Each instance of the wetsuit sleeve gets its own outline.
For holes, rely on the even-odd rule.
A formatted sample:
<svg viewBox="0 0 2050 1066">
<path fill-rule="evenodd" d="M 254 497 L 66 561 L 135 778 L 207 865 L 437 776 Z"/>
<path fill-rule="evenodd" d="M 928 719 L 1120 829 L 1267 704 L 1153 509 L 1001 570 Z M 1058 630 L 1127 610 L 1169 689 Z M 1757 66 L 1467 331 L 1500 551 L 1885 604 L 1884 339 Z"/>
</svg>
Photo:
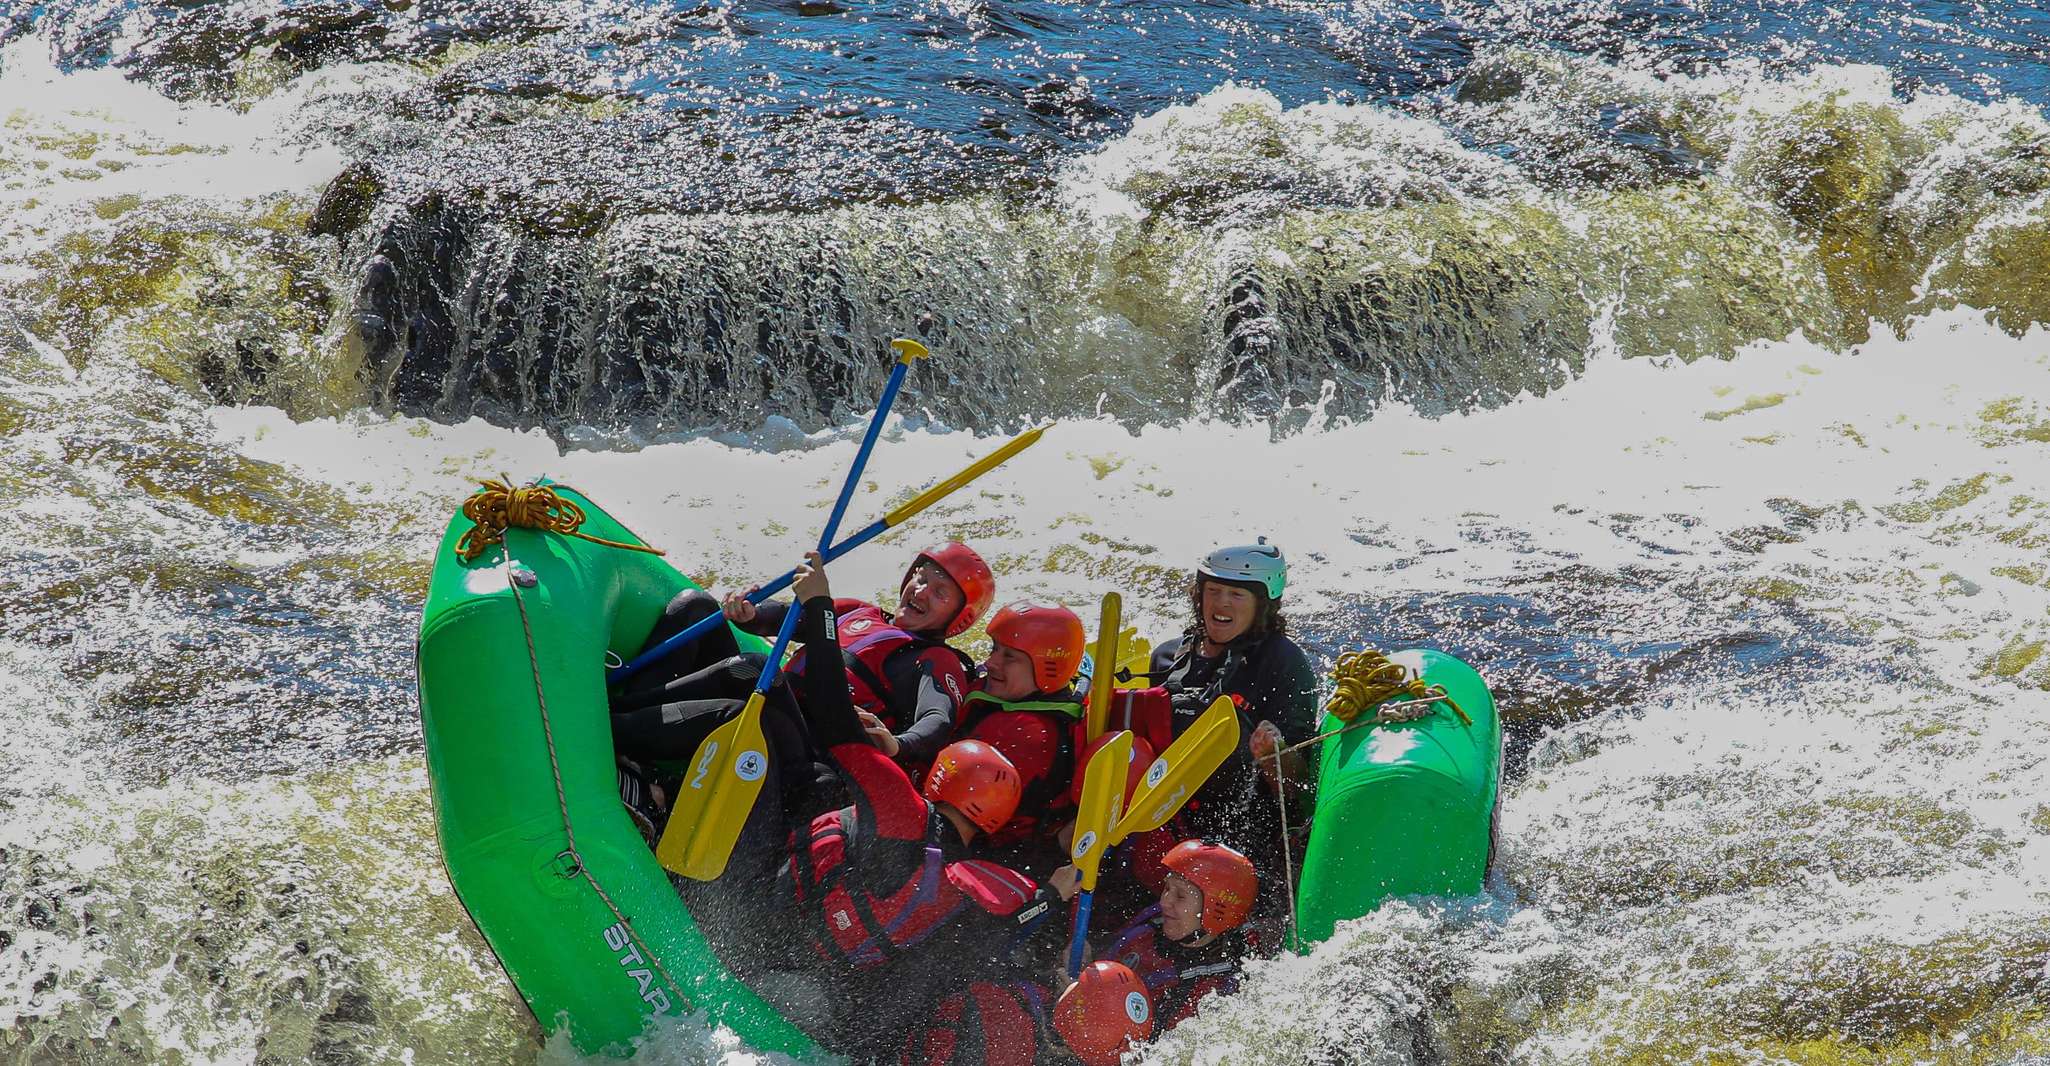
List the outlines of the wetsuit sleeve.
<svg viewBox="0 0 2050 1066">
<path fill-rule="evenodd" d="M 1306 653 L 1291 638 L 1280 636 L 1270 641 L 1258 677 L 1248 694 L 1253 704 L 1254 717 L 1271 720 L 1281 728 L 1290 744 L 1299 742 L 1315 734 L 1320 718 L 1318 704 L 1319 678 Z"/>
<path fill-rule="evenodd" d="M 843 670 L 812 670 L 805 673 L 802 709 L 814 739 L 842 769 L 860 820 L 873 825 L 875 834 L 880 838 L 923 841 L 930 810 L 903 770 L 869 741 L 852 702 Z M 823 597 L 807 602 L 799 628 L 804 635 L 809 653 L 826 656 L 826 661 L 839 661 L 835 604 Z"/>
<path fill-rule="evenodd" d="M 900 686 L 908 684 L 913 697 L 906 718 L 911 725 L 897 736 L 901 749 L 898 758 L 908 764 L 916 765 L 929 762 L 952 740 L 958 707 L 966 692 L 967 676 L 959 657 L 945 647 L 930 647 L 919 650 L 905 676 L 891 678 L 894 692 L 908 691 Z"/>
<path fill-rule="evenodd" d="M 769 600 L 757 605 L 756 614 L 748 623 L 735 623 L 742 630 L 758 636 L 774 637 L 778 632 L 787 612 L 792 606 L 790 602 L 779 600 Z"/>
<path fill-rule="evenodd" d="M 755 618 L 739 628 L 756 635 L 772 638 L 778 633 L 787 612 L 793 606 L 789 601 L 771 600 L 758 605 Z M 836 597 L 831 601 L 836 616 L 843 616 L 866 604 L 862 600 Z M 805 636 L 807 627 L 813 623 L 807 619 L 801 619 L 799 632 L 795 639 L 800 643 L 809 643 Z"/>
</svg>

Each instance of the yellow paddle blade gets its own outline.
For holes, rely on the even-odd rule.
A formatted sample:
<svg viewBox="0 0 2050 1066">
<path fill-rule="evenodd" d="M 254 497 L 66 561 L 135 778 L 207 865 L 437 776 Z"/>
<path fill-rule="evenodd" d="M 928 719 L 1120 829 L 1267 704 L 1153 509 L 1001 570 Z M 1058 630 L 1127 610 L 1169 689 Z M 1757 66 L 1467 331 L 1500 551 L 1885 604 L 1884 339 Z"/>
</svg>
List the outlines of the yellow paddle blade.
<svg viewBox="0 0 2050 1066">
<path fill-rule="evenodd" d="M 1084 781 L 1073 832 L 1072 859 L 1080 874 L 1082 890 L 1094 890 L 1100 863 L 1106 849 L 1110 830 L 1120 818 L 1132 754 L 1132 733 L 1121 730 L 1093 754 L 1084 772 Z"/>
<path fill-rule="evenodd" d="M 760 691 L 752 694 L 739 715 L 713 732 L 699 746 L 656 851 L 657 860 L 668 870 L 701 881 L 711 881 L 723 874 L 742 829 L 761 790 L 767 766 L 766 743 L 760 723 L 765 696 Z"/>
<path fill-rule="evenodd" d="M 1151 831 L 1164 825 L 1231 755 L 1240 743 L 1240 724 L 1231 698 L 1222 695 L 1151 764 L 1125 815 L 1113 825 L 1108 842 L 1112 846 L 1134 833 Z"/>
<path fill-rule="evenodd" d="M 1086 714 L 1085 740 L 1093 741 L 1105 731 L 1109 710 L 1109 698 L 1114 686 L 1115 664 L 1117 663 L 1121 620 L 1121 597 L 1116 591 L 1105 592 L 1102 601 L 1097 643 L 1092 654 L 1093 670 Z"/>
<path fill-rule="evenodd" d="M 1120 638 L 1119 657 L 1112 675 L 1131 674 L 1130 679 L 1116 682 L 1118 688 L 1149 688 L 1153 680 L 1144 676 L 1151 668 L 1152 648 L 1149 640 L 1138 635 L 1136 628 L 1127 627 Z"/>
</svg>

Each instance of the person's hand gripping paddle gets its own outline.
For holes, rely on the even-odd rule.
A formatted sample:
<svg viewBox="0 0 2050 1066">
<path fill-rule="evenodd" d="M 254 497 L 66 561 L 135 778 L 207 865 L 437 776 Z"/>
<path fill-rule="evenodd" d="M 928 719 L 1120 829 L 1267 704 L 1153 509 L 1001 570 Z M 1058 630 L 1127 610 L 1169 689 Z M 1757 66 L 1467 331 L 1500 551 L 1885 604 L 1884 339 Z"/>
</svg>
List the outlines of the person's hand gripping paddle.
<svg viewBox="0 0 2050 1066">
<path fill-rule="evenodd" d="M 767 692 L 779 675 L 783 656 L 804 606 L 799 602 L 787 612 L 758 683 L 738 716 L 714 731 L 701 744 L 684 779 L 656 855 L 665 868 L 700 881 L 714 880 L 724 872 L 742 829 L 761 790 L 768 764 L 767 745 L 759 722 Z M 912 361 L 930 354 L 916 341 L 900 339 L 892 343 L 899 356 L 816 549 L 823 556 L 828 552 L 892 404 Z"/>
<path fill-rule="evenodd" d="M 1016 436 L 1000 448 L 918 495 L 822 553 L 825 561 L 830 562 L 864 544 L 958 490 L 1037 442 L 1047 427 L 1036 427 Z M 723 613 L 715 612 L 609 672 L 607 678 L 608 684 L 619 684 L 648 665 L 679 648 L 689 645 L 728 621 Z M 745 598 L 749 603 L 760 604 L 788 587 L 795 576 L 795 568 L 750 591 Z"/>
<path fill-rule="evenodd" d="M 1097 826 L 1086 820 L 1092 814 L 1090 786 L 1107 789 L 1121 799 L 1129 752 L 1129 733 L 1099 749 L 1085 772 L 1084 788 L 1075 829 L 1074 860 L 1081 877 L 1068 965 L 1071 975 L 1079 975 L 1097 871 L 1104 853 L 1134 833 L 1148 832 L 1163 826 L 1238 748 L 1241 729 L 1234 705 L 1229 697 L 1220 697 L 1149 766 L 1141 783 L 1122 813 L 1114 813 L 1102 824 L 1109 827 L 1090 839 Z M 1112 747 L 1121 747 L 1125 758 L 1102 758 Z M 1098 774 L 1116 777 L 1111 785 L 1100 784 Z M 1085 861 L 1085 840 L 1091 853 Z"/>
</svg>

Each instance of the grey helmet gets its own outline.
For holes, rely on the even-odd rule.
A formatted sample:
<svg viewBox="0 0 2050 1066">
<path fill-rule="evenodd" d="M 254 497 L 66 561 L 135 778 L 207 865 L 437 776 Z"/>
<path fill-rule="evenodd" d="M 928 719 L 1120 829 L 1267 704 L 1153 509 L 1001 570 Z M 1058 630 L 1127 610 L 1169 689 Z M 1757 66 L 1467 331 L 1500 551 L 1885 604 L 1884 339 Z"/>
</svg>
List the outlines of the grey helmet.
<svg viewBox="0 0 2050 1066">
<path fill-rule="evenodd" d="M 1261 536 L 1257 544 L 1221 547 L 1208 554 L 1197 568 L 1198 574 L 1223 581 L 1255 584 L 1263 588 L 1269 600 L 1280 600 L 1286 581 L 1286 561 L 1280 549 L 1267 543 L 1267 537 Z"/>
</svg>

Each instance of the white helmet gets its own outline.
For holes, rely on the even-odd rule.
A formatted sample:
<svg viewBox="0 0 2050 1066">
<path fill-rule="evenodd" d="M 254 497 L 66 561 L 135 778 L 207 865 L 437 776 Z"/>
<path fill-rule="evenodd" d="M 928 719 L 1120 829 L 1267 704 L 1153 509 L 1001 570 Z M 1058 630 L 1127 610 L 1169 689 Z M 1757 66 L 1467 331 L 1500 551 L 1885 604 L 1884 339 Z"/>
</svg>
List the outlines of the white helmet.
<svg viewBox="0 0 2050 1066">
<path fill-rule="evenodd" d="M 1257 544 L 1218 548 L 1207 555 L 1197 569 L 1199 575 L 1224 581 L 1254 583 L 1264 588 L 1270 601 L 1280 599 L 1286 584 L 1286 561 L 1280 549 L 1267 544 L 1267 537 L 1261 536 Z"/>
</svg>

